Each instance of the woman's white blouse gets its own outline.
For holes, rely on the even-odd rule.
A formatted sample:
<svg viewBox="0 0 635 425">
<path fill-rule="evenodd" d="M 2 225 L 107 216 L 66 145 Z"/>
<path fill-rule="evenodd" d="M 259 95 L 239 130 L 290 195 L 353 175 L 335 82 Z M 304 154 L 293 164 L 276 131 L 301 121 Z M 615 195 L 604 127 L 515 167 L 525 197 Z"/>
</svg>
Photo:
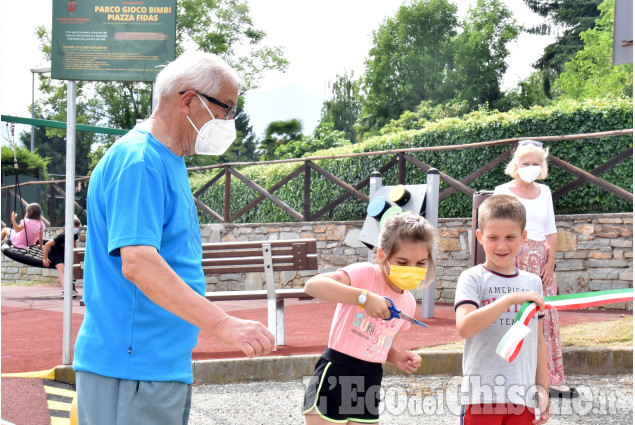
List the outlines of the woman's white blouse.
<svg viewBox="0 0 635 425">
<path fill-rule="evenodd" d="M 528 239 L 536 241 L 544 241 L 546 235 L 557 233 L 552 197 L 550 188 L 546 185 L 536 183 L 540 190 L 540 195 L 534 199 L 527 199 L 519 197 L 512 192 L 509 187 L 511 182 L 495 187 L 494 195 L 505 194 L 514 196 L 522 202 L 526 209 L 527 219 L 526 229 L 528 234 Z"/>
</svg>

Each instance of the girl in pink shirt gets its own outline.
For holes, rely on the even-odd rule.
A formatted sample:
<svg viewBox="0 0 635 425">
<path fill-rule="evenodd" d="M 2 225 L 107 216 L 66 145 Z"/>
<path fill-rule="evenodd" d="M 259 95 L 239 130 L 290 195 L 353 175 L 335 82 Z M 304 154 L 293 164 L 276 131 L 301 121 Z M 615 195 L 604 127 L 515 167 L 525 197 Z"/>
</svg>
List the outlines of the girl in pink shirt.
<svg viewBox="0 0 635 425">
<path fill-rule="evenodd" d="M 392 343 L 400 330 L 408 330 L 410 323 L 401 319 L 390 319 L 389 302 L 386 297 L 390 298 L 398 309 L 411 316 L 415 313 L 416 303 L 414 297 L 408 291 L 430 283 L 434 277 L 435 271 L 432 254 L 435 232 L 432 226 L 422 217 L 412 212 L 402 212 L 390 216 L 386 221 L 381 233 L 374 263 L 357 263 L 333 272 L 320 274 L 308 280 L 305 287 L 307 293 L 317 298 L 338 303 L 332 323 L 328 346 L 318 361 L 313 375 L 307 387 L 303 411 L 307 425 L 338 423 L 379 423 L 379 393 L 383 374 L 382 363 L 389 362 L 408 374 L 415 372 L 421 364 L 421 357 L 414 352 L 397 350 Z"/>
<path fill-rule="evenodd" d="M 41 208 L 38 203 L 27 204 L 25 217 L 18 225 L 16 221 L 17 213 L 13 212 L 11 214 L 13 229 L 5 228 L 1 231 L 0 241 L 4 241 L 6 236 L 10 235 L 11 244 L 15 247 L 24 249 L 39 243 L 40 249 L 43 249 L 43 233 L 45 226 L 41 221 Z"/>
</svg>

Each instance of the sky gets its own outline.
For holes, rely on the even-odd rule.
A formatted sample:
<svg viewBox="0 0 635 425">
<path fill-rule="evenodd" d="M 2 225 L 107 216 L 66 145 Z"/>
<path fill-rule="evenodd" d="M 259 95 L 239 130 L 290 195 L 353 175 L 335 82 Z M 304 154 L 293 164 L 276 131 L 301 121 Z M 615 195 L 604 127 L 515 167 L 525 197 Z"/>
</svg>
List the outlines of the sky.
<svg viewBox="0 0 635 425">
<path fill-rule="evenodd" d="M 372 44 L 372 31 L 377 29 L 386 17 L 394 15 L 403 2 L 392 0 L 248 0 L 254 25 L 267 33 L 266 44 L 270 46 L 281 46 L 290 64 L 286 73 L 272 71 L 265 73 L 259 89 L 247 93 L 245 108 L 255 132 L 260 138 L 269 122 L 297 118 L 303 122 L 305 134 L 311 133 L 319 121 L 323 101 L 329 97 L 328 84 L 338 75 L 352 71 L 358 77 L 364 72 L 364 61 Z M 32 74 L 30 69 L 44 64 L 35 32 L 36 26 L 43 25 L 51 29 L 51 0 L 30 0 L 26 2 L 2 0 L 0 5 L 0 112 L 4 115 L 28 117 L 32 94 Z M 531 64 L 540 57 L 545 46 L 551 43 L 553 38 L 522 34 L 519 40 L 509 45 L 510 52 L 509 67 L 503 82 L 504 90 L 513 87 L 532 72 Z M 504 0 L 520 24 L 530 26 L 543 20 L 528 9 L 521 0 Z M 455 0 L 459 8 L 459 17 L 463 18 L 469 5 L 474 5 L 477 0 Z M 35 100 L 39 98 L 37 77 L 35 83 Z M 5 143 L 6 128 L 3 122 L 2 138 Z M 31 127 L 19 125 L 19 130 L 28 131 Z"/>
</svg>

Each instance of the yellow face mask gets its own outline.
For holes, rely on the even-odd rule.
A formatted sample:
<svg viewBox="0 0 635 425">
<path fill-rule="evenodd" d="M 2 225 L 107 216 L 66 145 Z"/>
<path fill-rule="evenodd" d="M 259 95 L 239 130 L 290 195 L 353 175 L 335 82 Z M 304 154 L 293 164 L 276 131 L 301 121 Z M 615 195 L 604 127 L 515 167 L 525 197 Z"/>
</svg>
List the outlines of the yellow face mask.
<svg viewBox="0 0 635 425">
<path fill-rule="evenodd" d="M 417 288 L 425 279 L 427 271 L 427 268 L 408 266 L 391 266 L 389 262 L 386 261 L 389 267 L 388 279 L 398 287 L 403 290 L 411 290 Z"/>
</svg>

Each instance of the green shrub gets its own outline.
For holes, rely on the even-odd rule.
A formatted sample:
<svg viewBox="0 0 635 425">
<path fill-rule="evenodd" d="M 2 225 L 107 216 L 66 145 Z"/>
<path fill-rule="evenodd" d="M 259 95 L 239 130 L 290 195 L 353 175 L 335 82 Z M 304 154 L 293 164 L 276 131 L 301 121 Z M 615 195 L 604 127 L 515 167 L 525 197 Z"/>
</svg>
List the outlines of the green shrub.
<svg viewBox="0 0 635 425">
<path fill-rule="evenodd" d="M 37 152 L 37 148 L 34 153 L 24 147 L 18 146 L 16 148 L 15 155 L 18 165 L 18 174 L 31 176 L 45 181 L 48 177 L 46 171 L 50 158 L 42 158 Z M 1 153 L 2 175 L 15 175 L 14 160 L 14 150 L 8 146 L 1 146 Z"/>
<path fill-rule="evenodd" d="M 312 156 L 325 156 L 361 152 L 371 152 L 394 149 L 465 144 L 510 138 L 589 133 L 633 128 L 633 107 L 631 99 L 601 99 L 584 101 L 561 101 L 545 107 L 533 107 L 529 109 L 514 109 L 504 113 L 493 111 L 477 111 L 458 118 L 447 118 L 424 124 L 422 129 L 395 132 L 373 137 L 357 144 L 315 152 Z M 632 146 L 632 135 L 545 143 L 550 149 L 551 154 L 580 168 L 589 171 Z M 413 156 L 458 180 L 468 175 L 509 148 L 509 146 L 415 153 Z M 556 214 L 625 212 L 632 211 L 632 204 L 590 184 L 586 184 L 555 201 Z M 392 159 L 386 156 L 321 160 L 317 164 L 349 184 L 354 185 Z M 283 164 L 260 165 L 243 168 L 240 172 L 267 190 L 302 163 Z M 345 192 L 312 170 L 311 185 L 311 212 L 315 213 Z M 267 199 L 239 219 L 238 222 L 278 222 L 295 220 Z M 439 207 L 439 217 L 471 217 L 472 198 L 458 192 L 443 200 Z M 365 216 L 366 205 L 352 196 L 319 220 L 362 220 Z M 303 173 L 273 194 L 301 214 L 303 207 Z M 600 176 L 600 177 L 632 193 L 633 177 L 632 157 Z M 232 214 L 257 197 L 258 193 L 232 177 L 231 194 Z M 504 163 L 468 185 L 475 190 L 489 190 L 510 179 L 503 173 Z M 221 214 L 223 210 L 224 185 L 218 182 L 201 197 L 202 201 Z M 543 182 L 554 190 L 577 178 L 551 165 L 549 177 Z M 408 163 L 406 184 L 426 183 L 426 173 Z M 213 170 L 207 173 L 193 174 L 189 179 L 194 192 L 211 179 L 219 170 Z M 384 174 L 384 185 L 394 185 L 397 181 L 397 167 Z M 201 222 L 211 222 L 212 218 L 199 211 Z M 448 187 L 442 181 L 440 191 Z"/>
</svg>

